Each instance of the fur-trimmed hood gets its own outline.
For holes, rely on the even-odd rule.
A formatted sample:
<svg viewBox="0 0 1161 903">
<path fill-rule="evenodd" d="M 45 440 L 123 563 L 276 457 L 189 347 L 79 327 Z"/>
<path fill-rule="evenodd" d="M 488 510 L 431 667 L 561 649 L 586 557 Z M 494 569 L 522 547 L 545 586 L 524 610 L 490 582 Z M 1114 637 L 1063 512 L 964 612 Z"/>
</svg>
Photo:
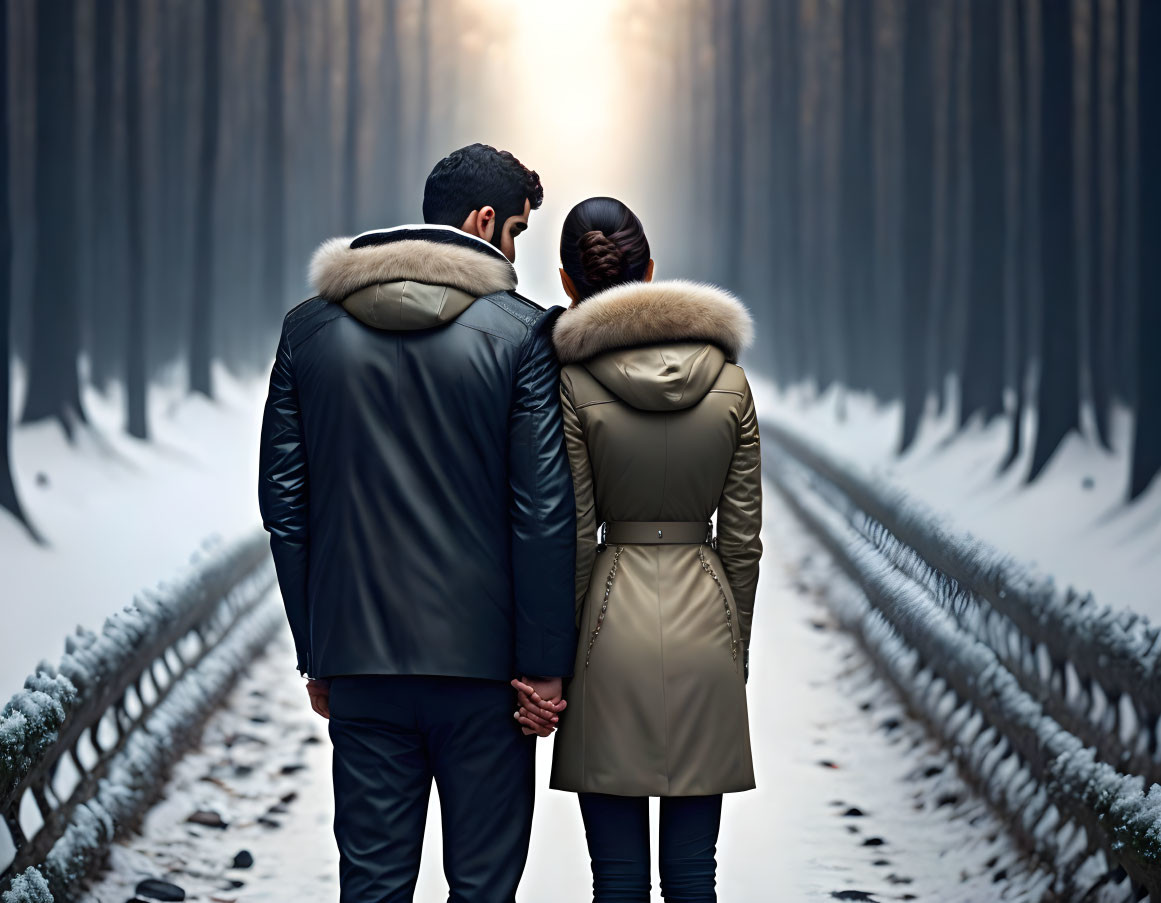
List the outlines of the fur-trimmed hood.
<svg viewBox="0 0 1161 903">
<path fill-rule="evenodd" d="M 554 330 L 554 343 L 562 364 L 580 364 L 609 391 L 636 409 L 655 411 L 676 411 L 696 405 L 714 386 L 727 361 L 736 362 L 739 352 L 749 345 L 753 331 L 751 317 L 744 305 L 725 290 L 704 284 L 676 280 L 652 283 L 629 283 L 598 293 L 560 315 Z"/>
<path fill-rule="evenodd" d="M 563 364 L 578 363 L 613 349 L 673 342 L 702 341 L 719 347 L 732 363 L 751 342 L 753 335 L 752 319 L 746 307 L 729 292 L 712 285 L 682 280 L 670 280 L 646 283 L 635 282 L 619 285 L 596 294 L 560 315 L 554 329 L 553 339 L 559 359 Z"/>
<path fill-rule="evenodd" d="M 514 267 L 496 248 L 480 239 L 450 227 L 427 225 L 410 225 L 364 233 L 354 238 L 333 238 L 323 243 L 313 255 L 309 269 L 310 282 L 316 295 L 339 304 L 352 294 L 373 285 L 408 282 L 451 288 L 475 297 L 515 288 L 517 279 Z"/>
</svg>

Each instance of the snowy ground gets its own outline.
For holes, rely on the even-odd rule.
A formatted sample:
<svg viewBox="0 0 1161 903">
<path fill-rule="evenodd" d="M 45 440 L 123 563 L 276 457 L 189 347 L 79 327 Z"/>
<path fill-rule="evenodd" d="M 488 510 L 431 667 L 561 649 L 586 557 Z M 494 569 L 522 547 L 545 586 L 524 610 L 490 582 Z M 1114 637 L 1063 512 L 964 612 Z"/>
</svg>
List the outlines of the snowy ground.
<svg viewBox="0 0 1161 903">
<path fill-rule="evenodd" d="M 960 782 L 947 758 L 901 710 L 848 636 L 836 630 L 815 594 L 822 559 L 769 489 L 766 549 L 755 628 L 750 703 L 759 790 L 727 797 L 718 858 L 721 900 L 920 900 L 946 903 L 1033 899 L 1037 876 L 1027 873 L 994 819 Z M 93 888 L 84 903 L 125 903 L 143 878 L 163 878 L 183 886 L 192 901 L 268 901 L 337 899 L 337 854 L 331 832 L 330 749 L 324 722 L 309 710 L 301 682 L 292 669 L 288 636 L 283 635 L 239 684 L 227 707 L 212 717 L 201 748 L 179 764 L 163 802 L 149 813 L 141 833 L 114 847 L 109 870 Z M 583 832 L 573 796 L 545 789 L 552 741 L 542 741 L 539 753 L 539 799 L 522 903 L 571 903 L 591 899 Z M 441 873 L 437 800 L 433 798 L 417 902 L 447 900 Z M 203 827 L 186 821 L 197 810 L 219 813 L 227 827 Z M 251 869 L 231 868 L 235 855 L 245 849 L 254 857 Z"/>
<path fill-rule="evenodd" d="M 1028 470 L 1029 432 L 1025 431 L 1024 453 L 1007 473 L 997 473 L 1007 448 L 1007 422 L 1000 419 L 985 427 L 977 422 L 957 434 L 951 409 L 942 418 L 930 416 L 923 422 L 916 445 L 901 459 L 894 454 L 900 428 L 901 410 L 899 403 L 881 406 L 864 394 L 840 394 L 835 388 L 817 397 L 801 386 L 784 392 L 758 377 L 753 380 L 759 416 L 775 418 L 806 434 L 876 477 L 890 481 L 949 517 L 952 523 L 1054 576 L 1059 583 L 1093 592 L 1098 601 L 1115 609 L 1132 609 L 1161 622 L 1161 480 L 1133 505 L 1124 504 L 1128 479 L 1128 451 L 1132 432 L 1131 416 L 1119 410 L 1113 418 L 1113 454 L 1076 435 L 1069 437 L 1038 480 L 1029 487 L 1024 481 Z"/>
<path fill-rule="evenodd" d="M 152 442 L 140 443 L 124 433 L 121 399 L 86 390 L 85 401 L 92 428 L 79 430 L 72 446 L 54 421 L 17 428 L 12 441 L 15 475 L 25 510 L 47 543 L 38 546 L 7 512 L 0 511 L 0 571 L 4 576 L 0 639 L 0 704 L 16 691 L 42 658 L 56 663 L 62 654 L 64 637 L 78 625 L 98 630 L 106 616 L 130 602 L 135 593 L 177 573 L 204 539 L 216 534 L 227 538 L 251 528 L 258 522 L 256 494 L 258 435 L 265 381 L 237 382 L 220 370 L 214 375 L 221 398 L 215 402 L 159 387 L 150 391 Z"/>
</svg>

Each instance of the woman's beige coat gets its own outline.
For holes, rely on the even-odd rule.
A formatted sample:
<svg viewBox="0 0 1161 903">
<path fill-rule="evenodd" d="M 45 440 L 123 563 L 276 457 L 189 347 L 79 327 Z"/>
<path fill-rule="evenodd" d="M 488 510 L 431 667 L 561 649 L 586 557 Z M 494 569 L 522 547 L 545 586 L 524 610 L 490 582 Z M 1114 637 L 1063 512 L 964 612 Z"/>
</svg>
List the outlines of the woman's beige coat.
<svg viewBox="0 0 1161 903">
<path fill-rule="evenodd" d="M 561 387 L 566 439 L 575 489 L 578 522 L 577 607 L 580 642 L 555 747 L 551 786 L 563 790 L 637 796 L 689 796 L 746 790 L 754 787 L 743 665 L 744 648 L 749 641 L 761 549 L 761 461 L 757 418 L 745 373 L 733 362 L 753 331 L 747 310 L 728 293 L 710 286 L 676 281 L 626 284 L 597 294 L 560 316 L 553 337 L 563 365 Z M 707 522 L 717 510 L 717 544 L 599 544 L 597 532 L 601 522 Z"/>
</svg>

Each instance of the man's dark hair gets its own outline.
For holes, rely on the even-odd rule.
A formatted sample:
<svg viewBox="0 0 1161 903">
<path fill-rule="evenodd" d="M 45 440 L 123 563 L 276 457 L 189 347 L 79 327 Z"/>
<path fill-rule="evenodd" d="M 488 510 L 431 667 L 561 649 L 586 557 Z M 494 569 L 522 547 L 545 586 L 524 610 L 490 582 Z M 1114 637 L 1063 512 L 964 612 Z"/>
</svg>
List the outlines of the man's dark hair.
<svg viewBox="0 0 1161 903">
<path fill-rule="evenodd" d="M 423 204 L 423 215 L 426 223 L 460 227 L 473 211 L 490 205 L 496 210 L 497 224 L 496 229 L 497 243 L 503 225 L 509 218 L 523 214 L 525 200 L 529 201 L 532 209 L 539 209 L 543 200 L 543 189 L 538 174 L 524 166 L 512 154 L 481 143 L 475 143 L 452 152 L 436 164 L 426 181 Z"/>
</svg>

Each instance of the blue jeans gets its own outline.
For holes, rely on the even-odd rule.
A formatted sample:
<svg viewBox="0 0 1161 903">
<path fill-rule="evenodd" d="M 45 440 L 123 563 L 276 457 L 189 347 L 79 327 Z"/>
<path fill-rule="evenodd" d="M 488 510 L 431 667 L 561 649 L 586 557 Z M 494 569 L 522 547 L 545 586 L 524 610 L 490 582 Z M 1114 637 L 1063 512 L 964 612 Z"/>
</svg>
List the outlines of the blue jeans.
<svg viewBox="0 0 1161 903">
<path fill-rule="evenodd" d="M 592 865 L 594 902 L 631 901 L 646 903 L 650 900 L 650 851 L 648 798 L 581 793 L 579 798 Z M 713 903 L 716 899 L 716 846 L 720 823 L 722 799 L 720 795 L 697 797 L 667 797 L 660 799 L 659 864 L 662 898 L 671 903 Z"/>
</svg>

